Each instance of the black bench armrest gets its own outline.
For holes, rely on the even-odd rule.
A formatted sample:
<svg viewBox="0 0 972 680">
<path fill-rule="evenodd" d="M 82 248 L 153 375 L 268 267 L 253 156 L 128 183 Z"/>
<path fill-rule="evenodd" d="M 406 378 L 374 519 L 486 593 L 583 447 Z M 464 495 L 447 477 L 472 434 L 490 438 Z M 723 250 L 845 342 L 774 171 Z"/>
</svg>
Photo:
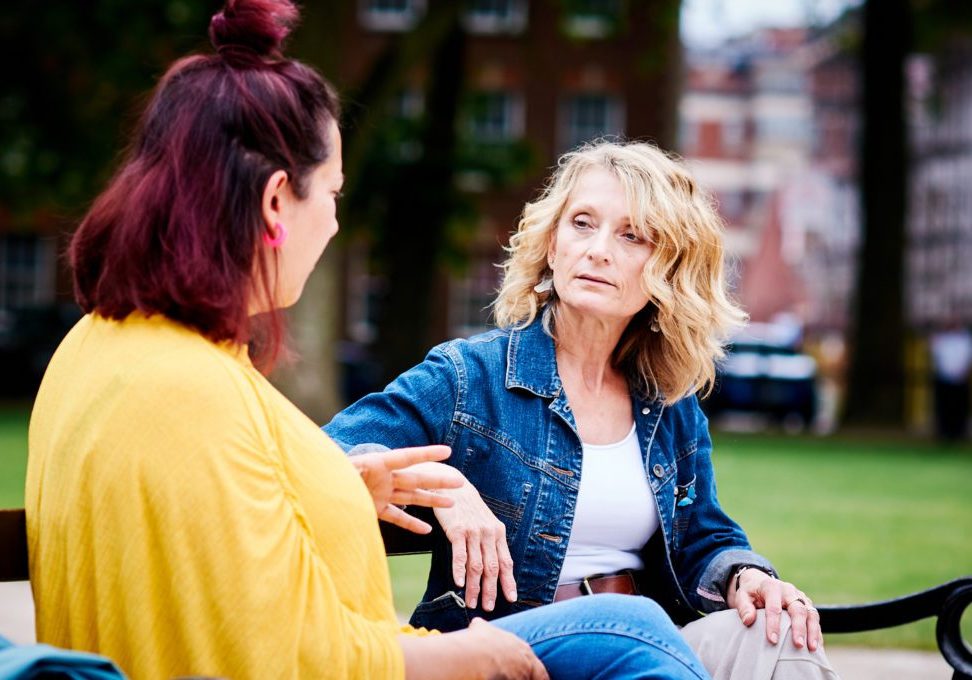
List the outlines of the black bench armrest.
<svg viewBox="0 0 972 680">
<path fill-rule="evenodd" d="M 24 509 L 0 509 L 0 582 L 29 580 L 27 544 L 25 516 Z"/>
<path fill-rule="evenodd" d="M 881 629 L 905 624 L 931 617 L 937 617 L 936 636 L 940 651 L 954 671 L 954 680 L 972 680 L 972 652 L 963 640 L 960 625 L 963 612 L 972 602 L 972 576 L 957 579 L 921 592 L 890 600 L 858 605 L 831 605 L 818 607 L 821 619 L 821 627 L 824 633 L 848 633 Z"/>
<path fill-rule="evenodd" d="M 389 556 L 426 553 L 431 552 L 433 544 L 432 534 L 420 535 L 380 520 L 380 529 L 386 552 Z M 430 522 L 434 528 L 437 524 L 430 511 L 426 517 L 422 512 L 414 513 L 425 521 Z"/>
</svg>

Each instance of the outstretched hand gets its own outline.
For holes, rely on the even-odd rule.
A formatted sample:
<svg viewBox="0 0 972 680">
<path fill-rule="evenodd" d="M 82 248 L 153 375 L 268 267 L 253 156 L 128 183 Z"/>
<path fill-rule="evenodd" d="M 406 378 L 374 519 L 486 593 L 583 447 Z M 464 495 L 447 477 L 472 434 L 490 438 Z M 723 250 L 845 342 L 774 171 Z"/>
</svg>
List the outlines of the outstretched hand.
<svg viewBox="0 0 972 680">
<path fill-rule="evenodd" d="M 373 499 L 378 518 L 419 534 L 429 533 L 432 528 L 429 524 L 404 512 L 400 505 L 416 505 L 435 508 L 449 507 L 454 503 L 451 499 L 435 492 L 441 489 L 452 489 L 460 487 L 464 481 L 461 475 L 448 466 L 434 466 L 422 467 L 417 464 L 432 461 L 441 461 L 449 457 L 451 451 L 448 446 L 432 445 L 362 454 L 349 457 L 350 462 L 357 468 Z"/>
</svg>

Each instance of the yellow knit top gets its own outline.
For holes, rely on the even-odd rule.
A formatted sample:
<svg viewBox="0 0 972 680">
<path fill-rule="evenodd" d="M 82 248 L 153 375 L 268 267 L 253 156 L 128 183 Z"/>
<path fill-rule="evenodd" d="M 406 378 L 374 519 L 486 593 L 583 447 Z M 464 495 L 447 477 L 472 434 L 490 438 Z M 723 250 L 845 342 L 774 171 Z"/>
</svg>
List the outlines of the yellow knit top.
<svg viewBox="0 0 972 680">
<path fill-rule="evenodd" d="M 73 328 L 54 355 L 39 391 L 30 422 L 26 504 L 31 579 L 37 610 L 37 632 L 40 642 L 105 654 L 135 679 L 204 674 L 232 678 L 402 678 L 404 671 L 388 571 L 373 502 L 358 473 L 334 444 L 252 366 L 241 346 L 215 344 L 196 332 L 162 317 L 134 314 L 120 322 L 88 315 Z"/>
</svg>

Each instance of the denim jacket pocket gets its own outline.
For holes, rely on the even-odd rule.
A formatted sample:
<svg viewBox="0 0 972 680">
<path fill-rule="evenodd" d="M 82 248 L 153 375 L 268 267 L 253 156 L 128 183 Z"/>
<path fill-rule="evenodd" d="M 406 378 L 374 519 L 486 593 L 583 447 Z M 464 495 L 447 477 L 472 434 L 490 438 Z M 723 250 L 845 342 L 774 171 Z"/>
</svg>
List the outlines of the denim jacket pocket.
<svg viewBox="0 0 972 680">
<path fill-rule="evenodd" d="M 450 632 L 467 628 L 470 622 L 470 617 L 462 597 L 454 591 L 450 590 L 430 601 L 420 603 L 413 613 L 409 622 L 412 626 L 417 628 L 421 627 L 442 632 Z"/>
<path fill-rule="evenodd" d="M 507 541 L 512 542 L 517 534 L 531 490 L 534 486 L 530 482 L 526 482 L 521 485 L 517 485 L 512 488 L 508 497 L 504 499 L 495 498 L 487 493 L 481 493 L 482 500 L 498 519 L 503 522 L 506 528 Z M 520 486 L 519 498 L 517 497 L 516 486 Z"/>
</svg>

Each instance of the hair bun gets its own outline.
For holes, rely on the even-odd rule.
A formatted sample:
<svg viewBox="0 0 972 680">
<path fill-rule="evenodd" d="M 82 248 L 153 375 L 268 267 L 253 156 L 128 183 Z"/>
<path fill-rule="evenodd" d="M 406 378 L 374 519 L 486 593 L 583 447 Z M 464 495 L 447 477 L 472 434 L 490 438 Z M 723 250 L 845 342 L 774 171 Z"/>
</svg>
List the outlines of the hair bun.
<svg viewBox="0 0 972 680">
<path fill-rule="evenodd" d="M 300 15 L 294 4 L 288 0 L 227 0 L 223 10 L 212 17 L 209 28 L 209 37 L 215 49 L 225 56 L 229 53 L 248 53 L 261 57 L 278 56 L 281 46 Z"/>
</svg>

